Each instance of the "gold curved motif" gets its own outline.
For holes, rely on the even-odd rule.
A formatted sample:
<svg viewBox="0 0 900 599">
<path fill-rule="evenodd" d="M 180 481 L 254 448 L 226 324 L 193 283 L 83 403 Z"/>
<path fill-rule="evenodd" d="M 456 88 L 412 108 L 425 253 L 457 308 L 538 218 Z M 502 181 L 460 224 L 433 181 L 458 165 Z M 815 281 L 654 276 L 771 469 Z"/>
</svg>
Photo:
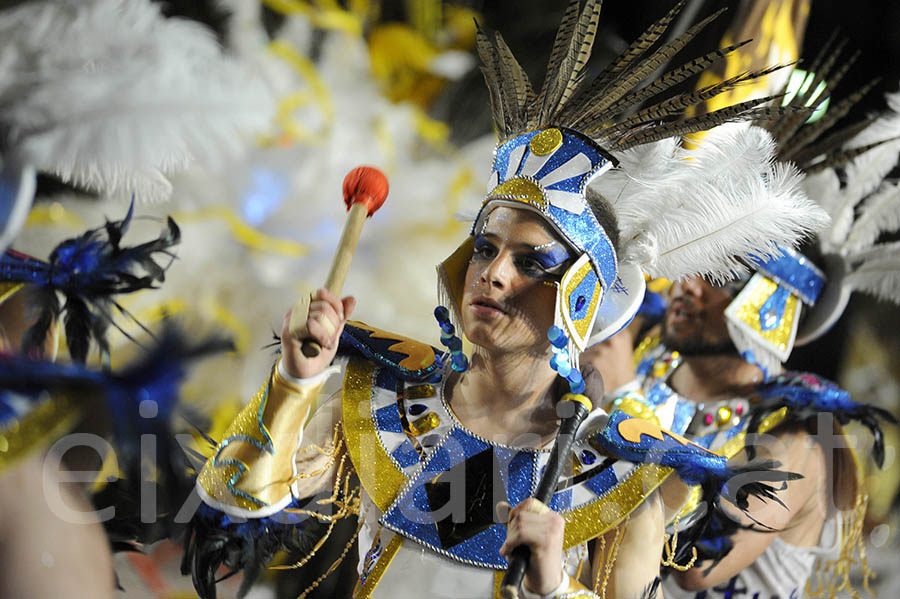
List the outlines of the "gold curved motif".
<svg viewBox="0 0 900 599">
<path fill-rule="evenodd" d="M 516 201 L 528 204 L 536 207 L 543 211 L 547 210 L 549 204 L 540 186 L 532 180 L 520 177 L 516 177 L 502 183 L 493 189 L 486 197 L 485 202 L 495 199 L 503 199 Z"/>
</svg>

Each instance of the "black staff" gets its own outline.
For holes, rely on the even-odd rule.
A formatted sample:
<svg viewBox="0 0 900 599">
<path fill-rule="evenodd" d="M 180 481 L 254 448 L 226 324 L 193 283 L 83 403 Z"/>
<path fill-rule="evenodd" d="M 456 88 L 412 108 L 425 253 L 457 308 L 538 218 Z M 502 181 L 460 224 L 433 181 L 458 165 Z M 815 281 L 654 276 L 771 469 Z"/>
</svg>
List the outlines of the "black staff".
<svg viewBox="0 0 900 599">
<path fill-rule="evenodd" d="M 568 456 L 577 429 L 592 409 L 591 401 L 584 395 L 568 393 L 561 398 L 561 403 L 568 402 L 572 410 L 572 414 L 562 420 L 548 463 L 533 498 L 544 504 L 548 504 L 556 487 L 563 464 L 562 456 Z M 519 545 L 512 550 L 508 569 L 502 581 L 500 594 L 503 599 L 518 599 L 519 591 L 530 557 L 530 548 L 525 545 Z"/>
</svg>

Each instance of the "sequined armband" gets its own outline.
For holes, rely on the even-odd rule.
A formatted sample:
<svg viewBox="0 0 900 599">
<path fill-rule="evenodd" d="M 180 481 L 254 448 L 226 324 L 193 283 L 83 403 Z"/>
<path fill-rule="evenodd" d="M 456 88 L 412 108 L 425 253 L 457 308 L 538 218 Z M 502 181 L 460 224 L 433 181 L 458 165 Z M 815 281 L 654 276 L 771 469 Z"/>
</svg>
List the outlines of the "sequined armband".
<svg viewBox="0 0 900 599">
<path fill-rule="evenodd" d="M 289 381 L 274 366 L 266 382 L 226 430 L 214 454 L 204 466 L 197 480 L 197 490 L 204 502 L 232 516 L 256 518 L 272 515 L 291 503 L 290 485 L 294 477 L 294 455 L 301 441 L 303 427 L 311 406 L 328 376 L 321 376 L 308 381 L 298 380 Z"/>
</svg>

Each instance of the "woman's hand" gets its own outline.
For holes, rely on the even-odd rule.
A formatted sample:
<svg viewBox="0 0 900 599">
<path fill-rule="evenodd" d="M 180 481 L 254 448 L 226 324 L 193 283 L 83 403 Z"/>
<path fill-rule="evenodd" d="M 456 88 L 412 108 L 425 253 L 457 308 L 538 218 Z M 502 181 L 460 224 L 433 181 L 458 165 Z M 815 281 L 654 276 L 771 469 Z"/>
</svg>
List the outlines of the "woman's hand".
<svg viewBox="0 0 900 599">
<path fill-rule="evenodd" d="M 310 359 L 302 354 L 302 342 L 294 339 L 290 332 L 291 309 L 285 313 L 281 332 L 282 354 L 282 364 L 289 375 L 299 378 L 309 378 L 322 372 L 333 360 L 337 350 L 339 338 L 345 324 L 356 304 L 354 297 L 346 297 L 341 300 L 327 289 L 319 288 L 310 301 L 306 325 L 309 333 L 309 338 L 319 343 L 322 349 L 318 356 Z"/>
<path fill-rule="evenodd" d="M 506 541 L 500 549 L 500 554 L 508 560 L 513 549 L 519 545 L 527 545 L 532 552 L 522 585 L 533 593 L 544 595 L 553 591 L 561 584 L 563 575 L 562 566 L 564 521 L 561 516 L 539 501 L 533 498 L 528 498 L 512 509 L 504 502 L 497 503 L 498 514 L 503 521 L 504 512 L 508 511 L 507 534 Z"/>
</svg>

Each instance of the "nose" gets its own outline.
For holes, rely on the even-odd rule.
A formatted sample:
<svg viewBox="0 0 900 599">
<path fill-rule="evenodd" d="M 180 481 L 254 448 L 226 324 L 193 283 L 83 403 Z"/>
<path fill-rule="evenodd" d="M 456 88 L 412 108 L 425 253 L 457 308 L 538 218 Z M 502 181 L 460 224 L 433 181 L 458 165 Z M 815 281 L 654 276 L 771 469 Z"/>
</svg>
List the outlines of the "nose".
<svg viewBox="0 0 900 599">
<path fill-rule="evenodd" d="M 674 283 L 670 289 L 670 298 L 674 298 L 684 296 L 691 296 L 696 299 L 701 299 L 708 284 L 705 280 L 700 277 L 690 277 Z"/>
<path fill-rule="evenodd" d="M 510 282 L 510 276 L 514 267 L 512 263 L 512 259 L 508 252 L 500 251 L 482 272 L 480 278 L 482 282 L 490 285 L 491 287 L 499 289 L 508 289 Z"/>
</svg>

